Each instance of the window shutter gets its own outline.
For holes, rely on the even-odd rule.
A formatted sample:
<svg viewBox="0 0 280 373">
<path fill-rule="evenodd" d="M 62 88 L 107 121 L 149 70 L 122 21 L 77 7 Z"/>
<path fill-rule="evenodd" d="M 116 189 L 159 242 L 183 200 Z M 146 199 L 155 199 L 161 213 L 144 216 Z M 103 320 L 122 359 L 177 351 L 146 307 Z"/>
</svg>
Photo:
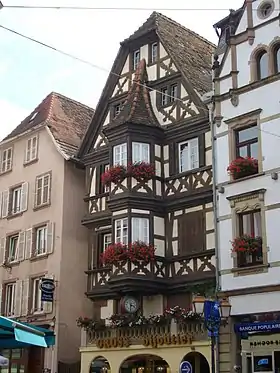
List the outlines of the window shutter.
<svg viewBox="0 0 280 373">
<path fill-rule="evenodd" d="M 37 158 L 38 148 L 38 139 L 37 137 L 33 137 L 32 140 L 31 155 L 31 159 L 33 160 Z"/>
<path fill-rule="evenodd" d="M 189 254 L 201 252 L 205 250 L 205 230 L 204 211 L 193 211 L 195 212 L 188 213 L 179 217 L 178 222 L 179 255 L 189 255 Z"/>
<path fill-rule="evenodd" d="M 16 283 L 15 290 L 15 303 L 14 316 L 19 317 L 21 316 L 22 310 L 22 298 L 23 282 L 22 280 L 18 280 Z"/>
<path fill-rule="evenodd" d="M 4 218 L 8 216 L 9 202 L 9 190 L 7 190 L 3 192 L 2 197 L 2 218 Z"/>
<path fill-rule="evenodd" d="M 54 246 L 54 223 L 51 222 L 47 224 L 47 245 L 46 252 L 49 254 L 53 252 Z"/>
<path fill-rule="evenodd" d="M 2 198 L 3 194 L 4 193 L 0 192 L 0 219 L 2 216 Z"/>
<path fill-rule="evenodd" d="M 22 184 L 21 193 L 21 210 L 22 212 L 27 210 L 28 206 L 28 183 L 26 182 Z"/>
<path fill-rule="evenodd" d="M 3 315 L 4 311 L 3 313 L 4 310 L 3 303 L 3 285 L 0 285 L 0 315 Z"/>
<path fill-rule="evenodd" d="M 199 151 L 198 142 L 198 138 L 196 138 L 189 141 L 190 148 L 189 151 L 190 169 L 198 168 L 199 166 Z"/>
<path fill-rule="evenodd" d="M 30 285 L 30 281 L 29 279 L 25 279 L 23 282 L 22 295 L 22 313 L 21 311 L 22 316 L 27 316 L 29 312 L 29 299 Z"/>
<path fill-rule="evenodd" d="M 33 229 L 31 228 L 26 230 L 25 239 L 25 258 L 27 259 L 31 257 L 32 257 L 33 251 Z"/>
<path fill-rule="evenodd" d="M 25 258 L 25 231 L 21 231 L 19 234 L 18 246 L 17 255 L 17 260 L 19 261 L 23 261 Z"/>
<path fill-rule="evenodd" d="M 2 265 L 5 261 L 6 251 L 6 237 L 2 237 L 0 243 L 0 259 Z"/>
<path fill-rule="evenodd" d="M 53 302 L 43 302 L 43 312 L 46 313 L 52 313 L 53 309 L 53 306 L 54 300 L 53 298 Z M 50 274 L 46 274 L 44 277 L 50 279 L 54 279 L 54 275 Z M 54 292 L 54 296 L 55 298 L 55 294 Z"/>
</svg>

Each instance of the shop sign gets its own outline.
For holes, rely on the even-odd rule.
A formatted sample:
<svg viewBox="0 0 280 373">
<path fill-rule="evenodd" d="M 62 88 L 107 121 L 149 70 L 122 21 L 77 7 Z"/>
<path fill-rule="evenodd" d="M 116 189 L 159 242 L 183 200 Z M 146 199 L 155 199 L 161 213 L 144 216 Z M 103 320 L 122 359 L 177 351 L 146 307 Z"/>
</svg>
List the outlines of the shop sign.
<svg viewBox="0 0 280 373">
<path fill-rule="evenodd" d="M 172 345 L 191 344 L 192 340 L 191 336 L 184 334 L 173 335 L 167 334 L 163 334 L 165 335 L 160 335 L 148 336 L 143 339 L 143 345 L 146 347 L 150 346 L 154 348 L 164 345 Z"/>
<path fill-rule="evenodd" d="M 260 346 L 262 347 L 265 346 L 280 346 L 280 340 L 262 340 L 258 341 L 250 342 L 250 347 L 252 348 Z"/>
<path fill-rule="evenodd" d="M 118 337 L 120 338 L 116 338 L 98 339 L 96 342 L 97 347 L 100 348 L 116 348 L 125 347 L 129 347 L 131 344 L 130 340 L 128 338 Z"/>
<path fill-rule="evenodd" d="M 40 283 L 41 297 L 41 301 L 44 302 L 53 302 L 55 288 L 55 284 L 54 279 L 44 278 L 42 278 Z"/>
<path fill-rule="evenodd" d="M 273 321 L 271 322 L 261 322 L 251 323 L 235 324 L 234 328 L 236 333 L 240 333 L 257 332 L 267 332 L 274 331 L 272 332 L 280 331 L 280 321 Z"/>
</svg>

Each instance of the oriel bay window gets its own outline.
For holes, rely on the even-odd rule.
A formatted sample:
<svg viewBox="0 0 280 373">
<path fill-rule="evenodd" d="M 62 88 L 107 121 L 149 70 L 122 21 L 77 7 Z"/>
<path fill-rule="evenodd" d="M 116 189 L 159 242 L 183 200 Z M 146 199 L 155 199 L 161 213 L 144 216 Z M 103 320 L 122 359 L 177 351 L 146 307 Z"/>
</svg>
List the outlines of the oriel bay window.
<svg viewBox="0 0 280 373">
<path fill-rule="evenodd" d="M 150 240 L 149 227 L 149 218 L 135 217 L 131 217 L 131 228 L 129 227 L 129 218 L 124 218 L 115 220 L 115 243 L 122 243 L 126 245 L 131 241 L 132 242 L 139 241 L 144 242 L 148 244 Z M 131 229 L 131 236 L 129 233 L 130 229 Z"/>
<path fill-rule="evenodd" d="M 142 162 L 149 163 L 150 161 L 150 145 L 146 143 L 133 142 L 132 145 L 132 162 L 135 163 Z"/>
<path fill-rule="evenodd" d="M 113 164 L 116 165 L 121 165 L 126 166 L 127 164 L 127 145 L 126 143 L 122 143 L 124 144 L 116 145 L 113 149 Z"/>
<path fill-rule="evenodd" d="M 186 172 L 199 167 L 199 143 L 198 138 L 195 138 L 178 144 L 179 162 L 179 173 L 181 173 Z"/>
</svg>

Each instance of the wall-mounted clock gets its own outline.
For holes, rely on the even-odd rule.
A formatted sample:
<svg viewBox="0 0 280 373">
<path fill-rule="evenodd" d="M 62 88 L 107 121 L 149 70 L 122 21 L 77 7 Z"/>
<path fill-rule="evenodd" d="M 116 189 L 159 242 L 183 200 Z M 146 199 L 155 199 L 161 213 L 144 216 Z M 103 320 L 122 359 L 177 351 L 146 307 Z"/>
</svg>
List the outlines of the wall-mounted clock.
<svg viewBox="0 0 280 373">
<path fill-rule="evenodd" d="M 138 311 L 139 307 L 139 301 L 135 298 L 131 296 L 127 296 L 123 298 L 121 304 L 122 302 L 122 310 L 127 313 L 135 313 Z"/>
</svg>

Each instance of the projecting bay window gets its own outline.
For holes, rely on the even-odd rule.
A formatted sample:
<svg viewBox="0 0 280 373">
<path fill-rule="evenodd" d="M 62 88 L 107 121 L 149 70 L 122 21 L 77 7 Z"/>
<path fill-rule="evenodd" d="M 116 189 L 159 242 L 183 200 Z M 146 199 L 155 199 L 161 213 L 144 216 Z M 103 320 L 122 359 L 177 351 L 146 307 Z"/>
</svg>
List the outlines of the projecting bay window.
<svg viewBox="0 0 280 373">
<path fill-rule="evenodd" d="M 121 165 L 126 166 L 127 164 L 127 144 L 125 143 L 122 144 L 114 146 L 113 151 L 113 164 L 116 165 Z"/>
<path fill-rule="evenodd" d="M 123 218 L 125 219 L 117 219 L 115 222 L 115 243 L 119 243 L 128 244 L 128 218 Z"/>
<path fill-rule="evenodd" d="M 180 142 L 178 146 L 179 160 L 179 173 L 181 173 L 186 172 L 199 167 L 199 147 L 198 138 L 195 138 L 181 143 Z"/>
<path fill-rule="evenodd" d="M 143 218 L 133 217 L 131 222 L 132 226 L 132 242 L 139 241 L 143 242 L 147 244 L 149 243 L 149 219 L 147 218 Z"/>
<path fill-rule="evenodd" d="M 149 218 L 131 217 L 131 242 L 139 241 L 144 242 L 148 244 L 150 240 L 149 225 Z M 128 244 L 129 236 L 129 225 L 128 218 L 124 218 L 122 219 L 117 219 L 115 222 L 115 243 L 119 243 Z"/>
<path fill-rule="evenodd" d="M 150 148 L 149 144 L 145 143 L 133 142 L 132 145 L 132 162 L 135 163 L 143 162 L 148 163 L 150 162 Z"/>
</svg>

